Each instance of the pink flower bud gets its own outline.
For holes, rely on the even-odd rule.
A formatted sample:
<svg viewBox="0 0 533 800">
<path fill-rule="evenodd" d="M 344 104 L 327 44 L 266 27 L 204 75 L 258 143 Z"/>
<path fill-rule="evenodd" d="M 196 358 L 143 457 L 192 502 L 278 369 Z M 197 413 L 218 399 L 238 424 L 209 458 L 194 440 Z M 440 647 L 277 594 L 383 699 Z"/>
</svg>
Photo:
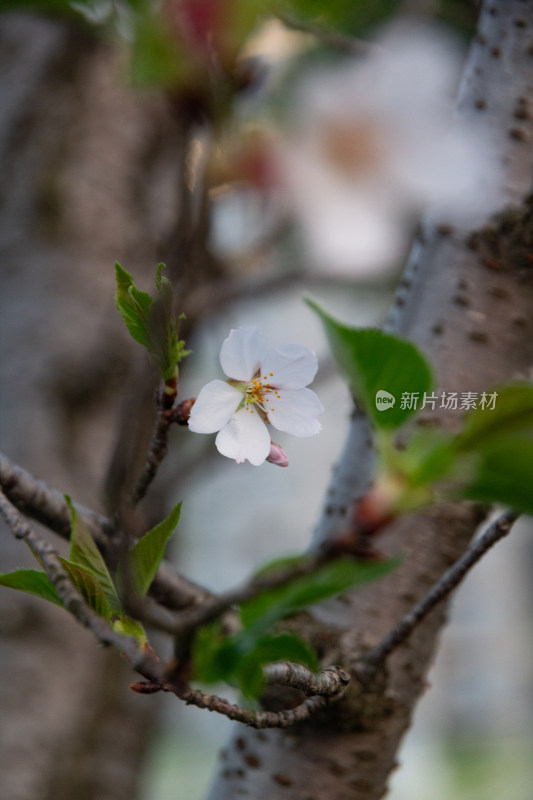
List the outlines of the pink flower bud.
<svg viewBox="0 0 533 800">
<path fill-rule="evenodd" d="M 272 440 L 269 454 L 266 460 L 278 466 L 283 467 L 287 467 L 289 463 L 288 459 L 282 448 Z"/>
</svg>

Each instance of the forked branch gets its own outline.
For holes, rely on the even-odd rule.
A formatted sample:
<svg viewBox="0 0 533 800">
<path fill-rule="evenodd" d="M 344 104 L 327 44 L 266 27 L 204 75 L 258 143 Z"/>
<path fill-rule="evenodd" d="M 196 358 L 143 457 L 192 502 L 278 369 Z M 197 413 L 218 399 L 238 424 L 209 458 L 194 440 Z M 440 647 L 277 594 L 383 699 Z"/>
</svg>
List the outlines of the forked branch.
<svg viewBox="0 0 533 800">
<path fill-rule="evenodd" d="M 70 539 L 70 519 L 69 510 L 63 494 L 47 485 L 0 453 L 0 486 L 10 503 L 20 512 L 39 522 L 64 539 Z M 168 567 L 163 565 L 158 572 L 151 588 L 151 592 L 161 605 L 176 609 L 195 604 L 209 596 L 209 592 Z M 77 512 L 90 532 L 104 556 L 109 548 L 115 527 L 110 519 L 74 503 Z"/>
<path fill-rule="evenodd" d="M 65 607 L 82 625 L 92 631 L 101 644 L 112 646 L 122 653 L 134 670 L 153 681 L 158 681 L 162 679 L 161 665 L 148 653 L 140 649 L 133 638 L 118 633 L 101 617 L 96 614 L 87 604 L 70 579 L 53 547 L 33 529 L 4 494 L 0 490 L 0 514 L 10 528 L 15 538 L 24 541 L 39 560 Z"/>
<path fill-rule="evenodd" d="M 296 708 L 274 712 L 250 710 L 230 703 L 222 698 L 193 689 L 179 680 L 173 681 L 171 672 L 158 660 L 149 647 L 141 648 L 132 637 L 116 632 L 110 624 L 91 609 L 73 583 L 65 570 L 57 553 L 47 540 L 35 531 L 1 490 L 0 492 L 0 513 L 16 538 L 26 543 L 42 565 L 64 606 L 81 624 L 92 632 L 101 644 L 112 646 L 122 654 L 133 669 L 147 679 L 147 683 L 132 684 L 137 692 L 170 691 L 186 703 L 220 713 L 233 720 L 239 721 L 256 728 L 287 727 L 298 721 L 306 719 L 329 703 L 340 699 L 348 687 L 350 676 L 339 667 L 329 667 L 317 675 L 301 665 L 283 662 L 265 666 L 265 681 L 269 684 L 276 683 L 297 689 L 309 696 Z"/>
<path fill-rule="evenodd" d="M 498 541 L 508 535 L 519 515 L 511 510 L 507 510 L 490 523 L 485 532 L 473 542 L 468 549 L 443 575 L 424 597 L 403 617 L 397 623 L 378 645 L 369 652 L 358 666 L 358 671 L 364 676 L 372 675 L 382 667 L 389 655 L 406 641 L 411 634 L 433 609 L 444 600 L 462 581 L 466 575 Z"/>
<path fill-rule="evenodd" d="M 274 683 L 299 689 L 309 696 L 301 704 L 293 708 L 275 712 L 242 708 L 222 698 L 189 688 L 180 692 L 178 696 L 188 704 L 220 713 L 232 720 L 240 722 L 256 729 L 275 728 L 286 728 L 309 718 L 328 705 L 341 699 L 348 687 L 351 678 L 341 667 L 328 667 L 317 676 L 304 667 L 287 662 L 265 666 L 266 683 Z"/>
</svg>

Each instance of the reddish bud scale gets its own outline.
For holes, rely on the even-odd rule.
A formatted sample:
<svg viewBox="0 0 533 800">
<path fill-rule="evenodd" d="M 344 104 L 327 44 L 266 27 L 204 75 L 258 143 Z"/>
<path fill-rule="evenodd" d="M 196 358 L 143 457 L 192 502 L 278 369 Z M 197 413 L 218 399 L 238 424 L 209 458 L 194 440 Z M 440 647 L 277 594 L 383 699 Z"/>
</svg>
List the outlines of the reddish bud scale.
<svg viewBox="0 0 533 800">
<path fill-rule="evenodd" d="M 216 153 L 212 152 L 208 167 L 208 175 L 210 183 L 213 187 L 222 186 L 229 183 L 244 182 L 255 188 L 262 190 L 270 190 L 281 184 L 278 162 L 275 156 L 272 138 L 261 130 L 245 131 L 240 135 L 235 135 L 230 139 L 221 143 L 221 147 Z"/>
<path fill-rule="evenodd" d="M 176 406 L 172 413 L 172 421 L 180 425 L 187 425 L 190 415 L 191 410 L 197 398 L 190 398 L 183 401 Z"/>
<path fill-rule="evenodd" d="M 242 177 L 255 186 L 262 189 L 271 189 L 281 183 L 278 166 L 274 157 L 271 149 L 267 141 L 263 139 L 252 142 L 247 146 L 241 154 L 238 169 Z"/>
<path fill-rule="evenodd" d="M 159 685 L 149 681 L 137 681 L 139 682 L 132 683 L 129 688 L 133 691 L 140 694 L 153 694 L 162 691 L 162 687 Z"/>
<path fill-rule="evenodd" d="M 378 484 L 368 491 L 353 507 L 348 526 L 335 537 L 324 544 L 321 549 L 330 557 L 349 555 L 365 561 L 378 561 L 383 558 L 383 554 L 373 546 L 373 539 L 391 522 L 396 518 L 397 514 L 392 505 L 391 496 L 382 484 Z"/>
<path fill-rule="evenodd" d="M 156 652 L 152 647 L 148 641 L 146 641 L 143 646 L 143 652 L 150 656 L 151 657 L 155 660 L 159 662 L 161 660 Z"/>
<path fill-rule="evenodd" d="M 323 543 L 320 547 L 321 552 L 329 559 L 344 556 L 350 556 L 359 560 L 376 562 L 383 559 L 383 553 L 372 546 L 370 536 L 354 528 L 341 532 L 338 536 Z"/>
<path fill-rule="evenodd" d="M 358 501 L 354 507 L 352 514 L 352 523 L 363 535 L 367 536 L 376 534 L 384 527 L 395 519 L 396 515 L 389 505 L 385 502 L 383 494 L 372 488 Z"/>
</svg>

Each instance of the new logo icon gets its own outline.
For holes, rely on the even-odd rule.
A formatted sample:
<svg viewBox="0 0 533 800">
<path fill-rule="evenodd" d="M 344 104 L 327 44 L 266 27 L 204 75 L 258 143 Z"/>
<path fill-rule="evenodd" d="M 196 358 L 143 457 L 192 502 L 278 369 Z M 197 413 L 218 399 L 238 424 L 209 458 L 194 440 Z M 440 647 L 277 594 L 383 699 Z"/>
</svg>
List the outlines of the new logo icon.
<svg viewBox="0 0 533 800">
<path fill-rule="evenodd" d="M 379 390 L 376 394 L 375 399 L 376 406 L 378 410 L 383 411 L 387 410 L 393 407 L 395 403 L 395 397 L 387 391 L 383 390 Z"/>
</svg>

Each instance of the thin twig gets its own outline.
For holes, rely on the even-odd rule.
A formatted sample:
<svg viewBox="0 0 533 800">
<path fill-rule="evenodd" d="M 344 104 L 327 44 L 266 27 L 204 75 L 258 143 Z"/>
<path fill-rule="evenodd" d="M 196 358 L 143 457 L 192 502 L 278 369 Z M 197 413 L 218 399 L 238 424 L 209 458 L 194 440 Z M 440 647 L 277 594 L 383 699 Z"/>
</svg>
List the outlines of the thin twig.
<svg viewBox="0 0 533 800">
<path fill-rule="evenodd" d="M 162 666 L 148 653 L 140 649 L 132 637 L 122 635 L 114 631 L 107 622 L 90 608 L 71 581 L 54 549 L 44 538 L 37 534 L 6 496 L 0 490 L 0 513 L 10 528 L 15 538 L 24 541 L 38 558 L 66 609 L 84 626 L 91 630 L 100 643 L 112 646 L 123 654 L 132 668 L 150 680 L 160 682 L 163 678 Z"/>
<path fill-rule="evenodd" d="M 292 566 L 281 568 L 263 575 L 254 576 L 242 584 L 207 600 L 204 603 L 175 615 L 175 622 L 163 630 L 169 633 L 179 636 L 185 636 L 200 626 L 218 619 L 231 607 L 254 597 L 261 592 L 282 586 L 297 578 L 312 574 L 330 558 L 325 553 L 316 553 L 302 559 Z"/>
<path fill-rule="evenodd" d="M 12 461 L 0 452 L 0 486 L 9 500 L 19 511 L 44 525 L 68 541 L 70 534 L 70 521 L 69 510 L 63 494 L 52 488 Z M 95 540 L 101 547 L 108 543 L 113 531 L 113 524 L 109 519 L 75 503 L 76 510 L 79 515 Z"/>
<path fill-rule="evenodd" d="M 507 510 L 491 523 L 480 537 L 474 541 L 469 548 L 442 576 L 424 597 L 403 617 L 399 621 L 378 645 L 373 648 L 363 659 L 357 670 L 365 675 L 370 675 L 374 673 L 382 666 L 389 655 L 405 642 L 422 620 L 455 589 L 474 565 L 501 539 L 508 535 L 519 515 L 513 511 Z"/>
<path fill-rule="evenodd" d="M 169 430 L 173 421 L 172 413 L 177 395 L 177 381 L 175 377 L 171 382 L 162 382 L 157 394 L 157 416 L 146 462 L 142 473 L 137 482 L 132 494 L 132 505 L 136 505 L 146 494 L 157 473 L 162 462 L 167 454 Z"/>
<path fill-rule="evenodd" d="M 215 695 L 208 694 L 188 687 L 178 693 L 178 697 L 188 704 L 219 713 L 232 720 L 240 722 L 257 729 L 272 728 L 288 728 L 297 722 L 307 720 L 318 711 L 341 698 L 347 689 L 350 679 L 349 675 L 339 667 L 329 667 L 317 676 L 295 664 L 272 664 L 265 668 L 267 682 L 274 682 L 296 687 L 305 691 L 313 687 L 316 691 L 313 696 L 308 698 L 295 708 L 276 712 L 248 709 L 230 703 L 226 700 Z"/>
</svg>

